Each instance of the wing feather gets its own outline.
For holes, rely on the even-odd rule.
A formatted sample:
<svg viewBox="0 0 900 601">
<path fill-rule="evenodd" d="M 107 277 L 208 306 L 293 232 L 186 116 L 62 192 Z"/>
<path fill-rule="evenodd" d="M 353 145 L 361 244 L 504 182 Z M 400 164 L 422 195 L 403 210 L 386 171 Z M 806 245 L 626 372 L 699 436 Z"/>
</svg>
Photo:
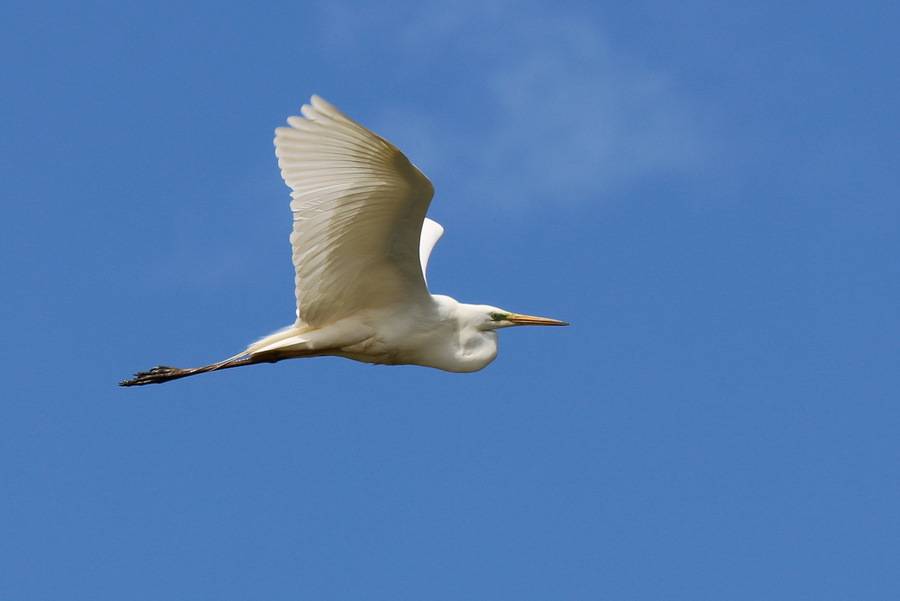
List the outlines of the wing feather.
<svg viewBox="0 0 900 601">
<path fill-rule="evenodd" d="M 276 129 L 275 146 L 283 178 L 292 190 L 294 225 L 291 241 L 295 268 L 298 321 L 316 327 L 338 320 L 364 308 L 384 306 L 396 302 L 424 302 L 428 294 L 419 252 L 423 222 L 433 194 L 432 183 L 392 144 L 351 120 L 318 96 L 313 96 L 310 104 L 301 108 L 302 117 L 289 117 L 289 126 Z"/>
<path fill-rule="evenodd" d="M 426 279 L 427 285 L 427 264 L 434 247 L 444 232 L 444 228 L 436 222 L 428 218 L 425 218 L 423 225 L 420 241 L 420 260 L 422 272 Z"/>
</svg>

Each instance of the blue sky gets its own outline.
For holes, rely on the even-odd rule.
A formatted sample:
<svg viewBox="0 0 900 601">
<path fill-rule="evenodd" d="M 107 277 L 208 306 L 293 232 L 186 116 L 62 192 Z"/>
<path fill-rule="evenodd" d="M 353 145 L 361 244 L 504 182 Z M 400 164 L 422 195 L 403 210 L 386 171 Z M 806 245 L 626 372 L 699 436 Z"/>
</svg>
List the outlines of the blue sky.
<svg viewBox="0 0 900 601">
<path fill-rule="evenodd" d="M 202 3 L 37 2 L 0 8 L 0 124 L 5 234 L 2 239 L 6 349 L 0 371 L 0 597 L 7 599 L 885 599 L 900 589 L 900 344 L 898 250 L 900 12 L 893 3 L 557 2 Z M 433 180 L 437 191 L 430 214 L 448 229 L 429 265 L 432 292 L 572 322 L 566 329 L 525 328 L 502 331 L 500 358 L 480 373 L 459 376 L 417 367 L 375 367 L 338 359 L 294 361 L 212 374 L 159 386 L 122 390 L 115 383 L 155 364 L 195 366 L 225 358 L 294 319 L 289 198 L 273 157 L 272 133 L 315 92 L 397 145 Z"/>
</svg>

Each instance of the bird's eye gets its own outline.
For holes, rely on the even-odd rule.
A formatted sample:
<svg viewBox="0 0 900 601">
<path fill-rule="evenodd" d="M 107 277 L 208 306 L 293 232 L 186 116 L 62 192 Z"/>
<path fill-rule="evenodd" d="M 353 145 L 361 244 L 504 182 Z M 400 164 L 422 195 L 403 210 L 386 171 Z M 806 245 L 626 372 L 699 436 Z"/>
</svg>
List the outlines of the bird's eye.
<svg viewBox="0 0 900 601">
<path fill-rule="evenodd" d="M 507 315 L 503 313 L 495 312 L 494 312 L 490 314 L 490 316 L 493 321 L 502 321 L 506 319 Z"/>
</svg>

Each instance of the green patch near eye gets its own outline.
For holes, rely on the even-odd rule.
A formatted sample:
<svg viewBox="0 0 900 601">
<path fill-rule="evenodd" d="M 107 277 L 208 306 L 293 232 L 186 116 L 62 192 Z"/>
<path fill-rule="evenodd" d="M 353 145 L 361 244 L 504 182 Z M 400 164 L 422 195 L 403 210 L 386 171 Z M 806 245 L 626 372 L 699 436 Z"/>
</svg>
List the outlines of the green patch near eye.
<svg viewBox="0 0 900 601">
<path fill-rule="evenodd" d="M 506 320 L 509 316 L 509 314 L 503 313 L 495 312 L 490 314 L 491 319 L 494 321 L 501 321 Z"/>
</svg>

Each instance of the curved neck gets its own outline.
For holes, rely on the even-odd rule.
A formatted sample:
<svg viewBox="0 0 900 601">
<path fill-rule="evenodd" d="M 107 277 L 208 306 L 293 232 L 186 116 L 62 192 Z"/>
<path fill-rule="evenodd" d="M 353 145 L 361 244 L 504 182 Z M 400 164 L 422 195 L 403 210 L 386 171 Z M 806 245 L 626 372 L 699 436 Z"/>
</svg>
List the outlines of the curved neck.
<svg viewBox="0 0 900 601">
<path fill-rule="evenodd" d="M 497 333 L 491 329 L 483 330 L 484 311 L 478 306 L 460 303 L 449 297 L 438 295 L 433 295 L 434 307 L 437 313 L 436 322 L 418 346 L 418 363 L 447 371 L 461 373 L 478 371 L 490 363 L 497 355 Z"/>
</svg>

